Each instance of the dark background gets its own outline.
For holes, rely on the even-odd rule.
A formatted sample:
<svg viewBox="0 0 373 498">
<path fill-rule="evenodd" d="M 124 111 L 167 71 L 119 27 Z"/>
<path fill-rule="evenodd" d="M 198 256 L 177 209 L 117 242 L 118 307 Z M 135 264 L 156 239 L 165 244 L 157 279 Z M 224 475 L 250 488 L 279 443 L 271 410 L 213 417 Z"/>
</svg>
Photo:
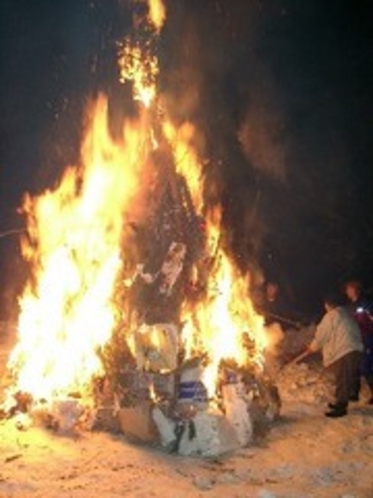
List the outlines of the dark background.
<svg viewBox="0 0 373 498">
<path fill-rule="evenodd" d="M 279 280 L 284 289 L 300 308 L 313 312 L 322 291 L 351 277 L 361 278 L 369 288 L 373 282 L 372 129 L 372 41 L 370 35 L 372 20 L 368 2 L 308 0 L 297 1 L 169 0 L 167 4 L 168 16 L 160 47 L 162 70 L 161 85 L 162 99 L 177 120 L 189 119 L 196 123 L 204 137 L 203 155 L 209 159 L 206 169 L 207 193 L 218 191 L 224 206 L 224 220 L 233 254 L 243 268 L 261 268 L 266 278 Z M 15 309 L 15 298 L 25 275 L 17 247 L 17 234 L 4 235 L 8 230 L 22 229 L 24 223 L 16 211 L 26 190 L 36 193 L 54 184 L 66 165 L 77 163 L 84 108 L 89 98 L 101 90 L 109 94 L 113 115 L 125 113 L 127 97 L 125 89 L 118 82 L 115 45 L 130 29 L 132 4 L 124 0 L 66 0 L 59 2 L 44 0 L 3 0 L 1 4 L 0 29 L 0 250 L 1 317 L 7 318 Z"/>
</svg>

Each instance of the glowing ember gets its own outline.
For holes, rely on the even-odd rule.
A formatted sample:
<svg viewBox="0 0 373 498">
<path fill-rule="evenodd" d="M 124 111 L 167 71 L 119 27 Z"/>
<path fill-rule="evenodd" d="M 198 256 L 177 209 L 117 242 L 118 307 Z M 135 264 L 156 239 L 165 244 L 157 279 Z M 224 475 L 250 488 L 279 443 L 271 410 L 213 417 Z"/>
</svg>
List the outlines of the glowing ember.
<svg viewBox="0 0 373 498">
<path fill-rule="evenodd" d="M 148 109 L 155 100 L 157 90 L 157 79 L 159 72 L 158 56 L 151 52 L 150 43 L 142 43 L 130 37 L 129 36 L 121 47 L 119 56 L 120 78 L 121 82 L 131 81 L 133 85 L 133 93 L 134 99 L 140 102 Z M 149 14 L 147 19 L 143 20 L 145 34 L 148 33 L 151 28 L 155 28 L 156 32 L 159 32 L 165 20 L 166 14 L 165 8 L 161 0 L 149 0 L 148 7 Z"/>
<path fill-rule="evenodd" d="M 122 82 L 129 81 L 133 82 L 134 99 L 142 103 L 148 109 L 156 97 L 156 80 L 158 73 L 158 61 L 156 57 L 147 57 L 145 53 L 140 46 L 132 46 L 130 42 L 127 41 L 121 51 L 121 55 L 119 61 L 121 71 L 120 76 Z M 143 64 L 145 60 L 147 64 Z"/>
</svg>

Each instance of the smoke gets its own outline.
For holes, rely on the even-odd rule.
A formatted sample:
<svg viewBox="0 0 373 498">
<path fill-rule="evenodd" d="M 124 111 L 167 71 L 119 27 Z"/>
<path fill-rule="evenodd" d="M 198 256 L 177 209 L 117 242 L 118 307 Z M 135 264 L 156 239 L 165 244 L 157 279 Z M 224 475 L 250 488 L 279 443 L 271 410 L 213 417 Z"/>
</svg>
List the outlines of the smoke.
<svg viewBox="0 0 373 498">
<path fill-rule="evenodd" d="M 200 155 L 205 161 L 206 190 L 205 197 L 208 204 L 222 203 L 225 229 L 225 242 L 242 269 L 257 273 L 258 261 L 267 232 L 268 223 L 266 210 L 268 205 L 265 182 L 285 183 L 287 178 L 284 139 L 285 118 L 269 66 L 257 56 L 258 38 L 267 14 L 263 12 L 258 1 L 245 6 L 239 1 L 230 2 L 229 7 L 223 2 L 180 2 L 168 2 L 168 18 L 164 32 L 162 84 L 163 103 L 175 121 L 191 120 L 200 135 Z"/>
<path fill-rule="evenodd" d="M 349 139 L 343 129 L 353 132 L 348 110 L 358 98 L 352 89 L 360 87 L 358 76 L 345 56 L 348 41 L 344 50 L 336 40 L 344 39 L 344 24 L 350 13 L 338 7 L 332 16 L 323 2 L 302 2 L 296 5 L 290 2 L 231 1 L 207 0 L 203 1 L 168 1 L 168 18 L 164 34 L 165 76 L 162 82 L 165 101 L 175 119 L 192 121 L 202 135 L 200 156 L 207 158 L 205 172 L 207 181 L 206 199 L 211 203 L 222 200 L 227 243 L 243 270 L 258 264 L 286 286 L 303 282 L 304 293 L 312 292 L 337 273 L 359 261 L 356 242 L 352 236 L 357 199 L 351 176 L 354 165 L 348 155 Z M 356 35 L 350 49 L 362 63 L 360 35 Z M 355 130 L 362 130 L 360 123 L 355 121 Z"/>
<path fill-rule="evenodd" d="M 278 323 L 274 323 L 266 328 L 266 338 L 268 342 L 267 346 L 266 351 L 269 355 L 273 357 L 277 357 L 280 353 L 279 349 L 284 338 L 284 333 L 282 327 Z"/>
<path fill-rule="evenodd" d="M 255 65 L 255 72 L 249 86 L 250 90 L 249 102 L 244 119 L 238 131 L 238 138 L 245 156 L 255 170 L 273 180 L 284 183 L 286 179 L 286 144 L 285 140 L 286 124 L 285 114 L 279 102 L 269 70 L 258 62 Z"/>
</svg>

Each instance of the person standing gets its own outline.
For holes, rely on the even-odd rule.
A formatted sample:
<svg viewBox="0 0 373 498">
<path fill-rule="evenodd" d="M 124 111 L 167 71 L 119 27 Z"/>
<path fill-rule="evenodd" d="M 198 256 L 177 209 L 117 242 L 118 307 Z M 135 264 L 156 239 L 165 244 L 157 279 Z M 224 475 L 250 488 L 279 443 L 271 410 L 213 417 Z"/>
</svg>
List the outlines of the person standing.
<svg viewBox="0 0 373 498">
<path fill-rule="evenodd" d="M 330 368 L 333 372 L 335 377 L 335 403 L 329 405 L 330 411 L 325 413 L 326 416 L 334 418 L 346 415 L 351 393 L 358 379 L 363 347 L 360 331 L 358 326 L 353 318 L 347 310 L 341 306 L 339 296 L 332 294 L 325 297 L 324 304 L 326 312 L 316 329 L 315 335 L 313 340 L 306 351 L 310 354 L 321 350 L 323 358 L 323 363 L 326 368 Z"/>
<path fill-rule="evenodd" d="M 355 319 L 359 326 L 362 338 L 364 349 L 360 370 L 361 376 L 359 376 L 351 394 L 354 400 L 358 400 L 361 387 L 361 377 L 365 378 L 370 391 L 370 397 L 368 403 L 373 405 L 373 316 L 372 318 L 373 307 L 371 303 L 365 298 L 362 292 L 362 287 L 359 281 L 352 280 L 347 282 L 344 287 L 345 293 L 349 301 L 349 307 Z"/>
<path fill-rule="evenodd" d="M 293 310 L 289 300 L 285 296 L 277 282 L 273 281 L 266 281 L 264 288 L 263 300 L 259 310 L 264 316 L 266 325 L 270 325 L 277 322 L 285 332 L 288 328 L 300 328 L 300 323 L 297 315 Z"/>
</svg>

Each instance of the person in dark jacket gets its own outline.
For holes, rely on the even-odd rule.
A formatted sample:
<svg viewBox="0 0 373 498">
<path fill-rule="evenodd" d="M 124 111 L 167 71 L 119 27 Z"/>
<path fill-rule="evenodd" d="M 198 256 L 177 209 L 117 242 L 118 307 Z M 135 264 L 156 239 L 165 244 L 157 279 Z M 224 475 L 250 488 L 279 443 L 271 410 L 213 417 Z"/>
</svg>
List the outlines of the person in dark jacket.
<svg viewBox="0 0 373 498">
<path fill-rule="evenodd" d="M 347 282 L 344 287 L 345 293 L 349 301 L 349 308 L 353 315 L 359 326 L 364 347 L 363 357 L 361 365 L 361 375 L 366 381 L 370 390 L 370 397 L 368 403 L 373 405 L 373 315 L 373 305 L 363 295 L 361 283 L 358 281 L 353 280 Z M 361 387 L 360 376 L 351 394 L 352 399 L 358 400 Z"/>
<path fill-rule="evenodd" d="M 277 322 L 285 332 L 288 328 L 296 328 L 300 327 L 300 323 L 298 315 L 291 306 L 291 304 L 282 291 L 278 283 L 274 281 L 266 281 L 264 288 L 264 293 L 263 300 L 261 304 L 260 311 L 264 316 L 266 325 L 270 325 Z"/>
</svg>

